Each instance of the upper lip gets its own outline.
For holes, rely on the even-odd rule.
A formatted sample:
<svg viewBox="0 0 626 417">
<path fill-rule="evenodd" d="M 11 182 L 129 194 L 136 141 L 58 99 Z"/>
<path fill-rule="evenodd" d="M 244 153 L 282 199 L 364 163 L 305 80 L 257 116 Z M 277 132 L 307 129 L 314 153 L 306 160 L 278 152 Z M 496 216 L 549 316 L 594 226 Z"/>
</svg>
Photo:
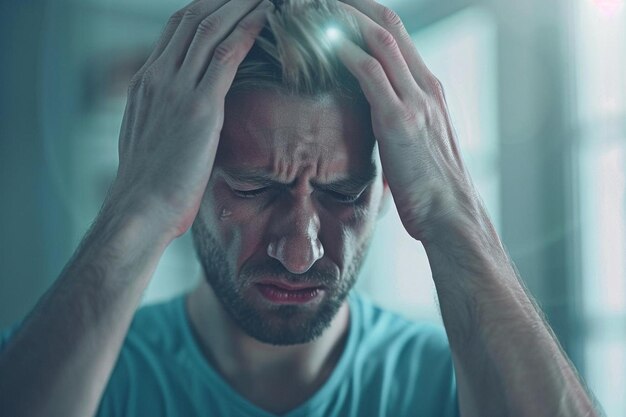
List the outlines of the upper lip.
<svg viewBox="0 0 626 417">
<path fill-rule="evenodd" d="M 309 289 L 320 288 L 324 286 L 319 285 L 308 283 L 300 283 L 300 284 L 288 282 L 283 280 L 262 280 L 256 283 L 258 284 L 265 285 L 270 285 L 293 291 L 296 290 Z"/>
</svg>

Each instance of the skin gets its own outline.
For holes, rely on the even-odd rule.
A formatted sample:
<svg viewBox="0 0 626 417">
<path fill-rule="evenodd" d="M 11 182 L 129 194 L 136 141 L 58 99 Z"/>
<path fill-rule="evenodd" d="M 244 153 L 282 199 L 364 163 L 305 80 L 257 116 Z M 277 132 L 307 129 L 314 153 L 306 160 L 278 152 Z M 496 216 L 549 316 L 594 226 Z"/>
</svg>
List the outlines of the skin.
<svg viewBox="0 0 626 417">
<path fill-rule="evenodd" d="M 356 106 L 329 95 L 319 98 L 289 97 L 275 92 L 262 91 L 236 95 L 227 102 L 226 117 L 212 174 L 193 228 L 195 247 L 204 272 L 201 285 L 188 299 L 189 314 L 197 336 L 207 357 L 229 382 L 250 401 L 273 413 L 284 413 L 305 400 L 326 380 L 337 360 L 347 333 L 349 311 L 345 298 L 354 284 L 372 233 L 386 188 L 376 156 L 367 105 Z M 327 287 L 318 303 L 278 307 L 262 299 L 251 282 L 266 277 L 282 277 L 292 282 L 324 283 Z M 265 179 L 245 176 L 252 170 L 265 173 Z M 239 191 L 260 190 L 264 192 L 246 196 Z"/>
<path fill-rule="evenodd" d="M 336 313 L 353 285 L 375 223 L 383 191 L 383 182 L 374 157 L 374 139 L 370 129 L 368 108 L 355 108 L 330 97 L 309 100 L 267 92 L 243 94 L 229 99 L 221 140 L 212 174 L 193 228 L 196 249 L 207 279 L 230 314 L 257 339 L 280 345 L 308 342 L 319 336 Z M 261 278 L 282 278 L 294 283 L 323 284 L 325 289 L 320 301 L 311 305 L 273 307 L 261 298 L 253 284 Z"/>
<path fill-rule="evenodd" d="M 402 221 L 409 235 L 422 242 L 426 251 L 437 290 L 441 311 L 453 355 L 461 414 L 468 416 L 597 416 L 598 412 L 542 315 L 525 292 L 516 271 L 497 234 L 460 155 L 457 138 L 448 113 L 442 86 L 425 65 L 398 15 L 388 8 L 370 0 L 346 0 L 342 6 L 357 19 L 366 43 L 367 52 L 341 36 L 337 42 L 337 51 L 341 60 L 358 80 L 371 106 L 372 126 L 379 147 L 383 170 Z"/>
<path fill-rule="evenodd" d="M 355 122 L 364 116 L 330 100 L 320 105 L 322 117 L 280 118 L 279 114 L 290 114 L 280 98 L 271 98 L 283 113 L 259 112 L 281 151 L 271 150 L 261 138 L 250 139 L 258 152 L 240 152 L 242 147 L 229 146 L 244 139 L 225 118 L 225 98 L 236 71 L 265 22 L 270 3 L 247 0 L 197 0 L 173 15 L 153 52 L 132 81 L 119 141 L 120 161 L 117 177 L 93 226 L 50 290 L 44 295 L 0 356 L 0 408 L 6 415 L 85 416 L 95 413 L 139 300 L 168 244 L 193 226 L 201 258 L 210 258 L 210 236 L 223 247 L 224 275 L 219 288 L 241 288 L 240 296 L 229 304 L 210 289 L 218 282 L 207 267 L 207 280 L 188 298 L 188 310 L 206 354 L 242 393 L 266 408 L 285 411 L 309 396 L 326 378 L 342 349 L 348 317 L 339 283 L 349 286 L 349 265 L 358 265 L 358 249 L 365 247 L 384 187 L 378 179 L 362 214 L 330 208 L 312 188 L 313 182 L 325 183 L 340 175 L 357 175 L 352 169 L 371 159 L 371 144 L 355 143 L 356 135 L 325 128 L 337 127 L 332 113 L 338 111 L 354 131 L 371 131 L 377 144 L 382 170 L 407 233 L 424 244 L 431 267 L 456 370 L 462 416 L 597 416 L 574 370 L 522 286 L 463 164 L 440 84 L 425 66 L 396 13 L 370 0 L 346 0 L 343 7 L 358 20 L 367 45 L 367 52 L 341 37 L 337 42 L 337 55 L 362 85 L 370 110 L 370 127 Z M 278 323 L 288 323 L 290 343 L 314 331 L 299 332 L 293 323 L 316 322 L 316 306 L 286 318 L 255 299 L 247 284 L 269 261 L 290 279 L 321 279 L 333 284 L 323 298 L 340 303 L 337 312 L 316 339 L 295 345 L 279 340 Z M 275 177 L 291 184 L 269 209 L 230 202 L 220 170 L 247 162 L 262 165 Z M 270 319 L 269 329 L 276 346 L 250 338 L 236 313 L 235 306 L 247 305 Z M 277 393 L 286 386 L 267 384 L 275 370 L 296 380 L 284 402 Z M 306 145 L 287 140 L 277 126 L 304 138 Z M 232 133 L 216 157 L 223 126 Z M 333 225 L 344 232 L 339 241 L 331 241 Z M 288 105 L 305 106 L 297 100 Z M 328 274 L 313 274 L 317 268 Z"/>
</svg>

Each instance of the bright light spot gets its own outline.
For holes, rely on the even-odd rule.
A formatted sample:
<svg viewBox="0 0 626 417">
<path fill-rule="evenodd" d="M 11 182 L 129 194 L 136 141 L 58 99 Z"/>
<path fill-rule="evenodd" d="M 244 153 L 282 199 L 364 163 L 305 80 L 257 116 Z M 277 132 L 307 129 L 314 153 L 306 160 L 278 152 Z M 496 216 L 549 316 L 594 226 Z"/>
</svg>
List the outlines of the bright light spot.
<svg viewBox="0 0 626 417">
<path fill-rule="evenodd" d="M 342 34 L 340 30 L 334 27 L 331 27 L 327 28 L 325 33 L 327 38 L 332 41 L 336 40 L 340 38 Z"/>
<path fill-rule="evenodd" d="M 607 17 L 611 17 L 615 15 L 620 12 L 624 3 L 624 0 L 592 0 L 601 13 Z"/>
</svg>

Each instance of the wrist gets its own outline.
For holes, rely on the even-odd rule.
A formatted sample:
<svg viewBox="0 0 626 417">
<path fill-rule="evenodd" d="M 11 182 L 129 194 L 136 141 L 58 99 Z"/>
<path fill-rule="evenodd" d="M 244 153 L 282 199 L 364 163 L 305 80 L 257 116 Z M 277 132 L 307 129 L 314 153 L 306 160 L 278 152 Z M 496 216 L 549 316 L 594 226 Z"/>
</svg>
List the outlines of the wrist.
<svg viewBox="0 0 626 417">
<path fill-rule="evenodd" d="M 422 230 L 422 243 L 429 259 L 434 274 L 436 270 L 463 270 L 466 277 L 471 275 L 482 276 L 487 272 L 496 269 L 501 273 L 504 266 L 508 269 L 511 265 L 510 259 L 484 206 L 478 198 L 477 204 L 453 205 L 442 215 L 426 223 Z M 438 274 L 443 277 L 449 274 Z"/>
<path fill-rule="evenodd" d="M 433 187 L 427 198 L 420 198 L 417 203 L 405 205 L 412 208 L 404 211 L 399 208 L 400 216 L 413 220 L 404 223 L 409 234 L 417 240 L 421 241 L 425 247 L 434 246 L 448 247 L 450 245 L 464 244 L 475 239 L 483 239 L 498 240 L 498 236 L 480 197 L 472 187 L 470 191 L 454 192 L 450 189 L 443 190 L 439 187 Z"/>
<path fill-rule="evenodd" d="M 158 212 L 158 205 L 150 203 L 147 199 L 133 198 L 113 194 L 106 199 L 94 223 L 94 228 L 99 224 L 106 224 L 105 228 L 120 232 L 130 240 L 140 239 L 151 244 L 164 249 L 177 237 L 174 232 L 162 219 L 162 214 Z"/>
<path fill-rule="evenodd" d="M 129 184 L 117 179 L 110 189 L 100 212 L 99 216 L 116 218 L 134 225 L 145 234 L 150 236 L 157 242 L 167 245 L 182 234 L 179 220 L 177 215 L 167 208 L 163 201 L 144 191 L 142 187 Z"/>
</svg>

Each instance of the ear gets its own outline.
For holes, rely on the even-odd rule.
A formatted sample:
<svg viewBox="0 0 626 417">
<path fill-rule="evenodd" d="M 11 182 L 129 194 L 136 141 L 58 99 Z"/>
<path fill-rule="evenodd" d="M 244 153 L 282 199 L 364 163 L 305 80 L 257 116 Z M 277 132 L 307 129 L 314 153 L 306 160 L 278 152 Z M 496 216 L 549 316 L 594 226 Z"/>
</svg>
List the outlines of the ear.
<svg viewBox="0 0 626 417">
<path fill-rule="evenodd" d="M 378 213 L 378 219 L 381 219 L 388 211 L 392 202 L 392 197 L 390 189 L 384 173 L 382 174 L 383 186 L 383 193 L 382 195 Z"/>
</svg>

